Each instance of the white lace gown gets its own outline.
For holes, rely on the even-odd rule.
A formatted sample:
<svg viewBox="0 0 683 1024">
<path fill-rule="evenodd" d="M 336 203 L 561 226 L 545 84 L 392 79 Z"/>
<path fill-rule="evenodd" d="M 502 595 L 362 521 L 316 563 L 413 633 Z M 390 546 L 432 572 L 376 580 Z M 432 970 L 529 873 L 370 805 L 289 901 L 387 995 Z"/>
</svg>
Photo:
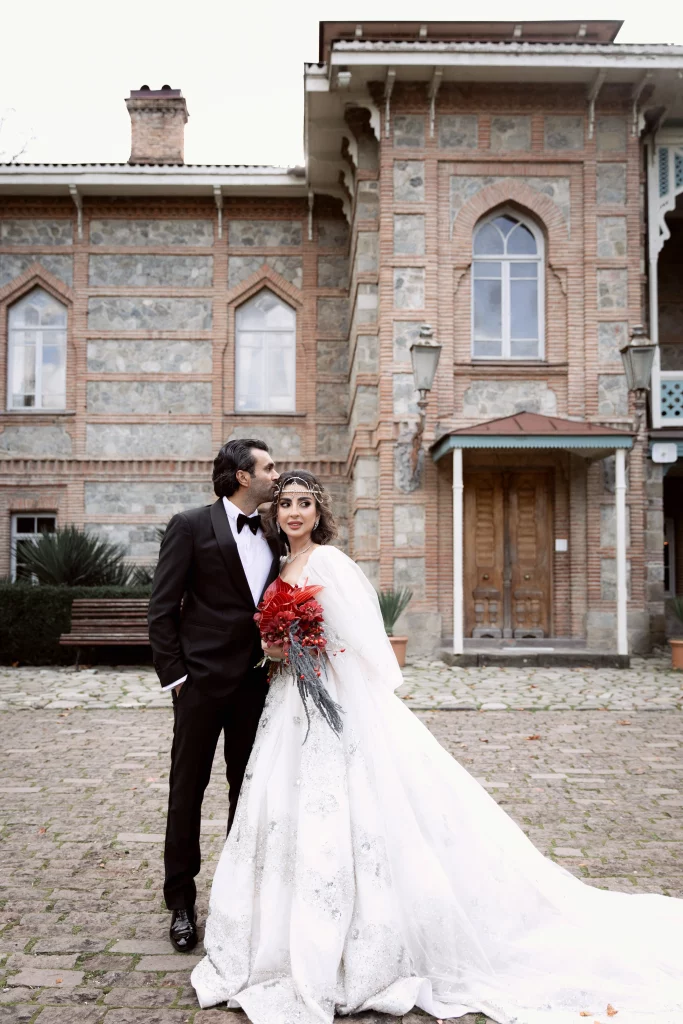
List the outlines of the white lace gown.
<svg viewBox="0 0 683 1024">
<path fill-rule="evenodd" d="M 279 677 L 270 690 L 243 785 L 234 825 L 215 872 L 205 939 L 207 954 L 191 975 L 201 1006 L 241 1006 L 254 1024 L 330 1024 L 334 1015 L 370 1010 L 401 1015 L 416 1006 L 441 1019 L 481 1010 L 502 1024 L 580 1024 L 584 1018 L 606 1024 L 608 1003 L 618 1011 L 617 1024 L 683 1024 L 683 901 L 656 895 L 629 895 L 591 888 L 540 854 L 508 815 L 444 749 L 392 691 L 403 681 L 382 625 L 376 595 L 359 568 L 338 549 L 323 546 L 312 553 L 302 579 L 325 588 L 319 596 L 327 623 L 347 647 L 331 659 L 327 688 L 344 710 L 344 733 L 338 738 L 313 709 L 310 735 L 305 743 L 306 717 L 292 677 Z"/>
</svg>

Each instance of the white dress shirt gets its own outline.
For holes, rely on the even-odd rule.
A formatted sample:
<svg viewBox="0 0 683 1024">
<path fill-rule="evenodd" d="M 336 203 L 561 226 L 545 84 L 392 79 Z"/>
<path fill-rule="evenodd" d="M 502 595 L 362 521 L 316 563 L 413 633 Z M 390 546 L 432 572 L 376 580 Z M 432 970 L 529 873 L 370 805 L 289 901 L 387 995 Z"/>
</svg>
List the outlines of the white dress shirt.
<svg viewBox="0 0 683 1024">
<path fill-rule="evenodd" d="M 239 555 L 255 605 L 258 605 L 262 593 L 273 561 L 273 553 L 260 527 L 254 535 L 249 527 L 245 524 L 241 532 L 237 532 L 237 518 L 243 512 L 227 498 L 223 496 L 223 503 L 231 530 L 236 543 Z M 173 689 L 188 679 L 186 675 L 162 689 L 167 690 Z M 256 510 L 249 518 L 258 515 Z"/>
</svg>

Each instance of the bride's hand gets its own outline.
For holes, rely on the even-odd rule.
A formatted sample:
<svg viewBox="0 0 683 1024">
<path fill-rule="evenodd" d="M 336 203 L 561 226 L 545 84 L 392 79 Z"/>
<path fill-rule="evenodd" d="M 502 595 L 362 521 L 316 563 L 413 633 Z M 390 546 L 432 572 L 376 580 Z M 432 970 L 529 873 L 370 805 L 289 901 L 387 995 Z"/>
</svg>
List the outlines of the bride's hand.
<svg viewBox="0 0 683 1024">
<path fill-rule="evenodd" d="M 284 660 L 285 657 L 282 645 L 268 646 L 265 640 L 261 640 L 261 645 L 264 652 L 264 655 L 272 660 Z"/>
</svg>

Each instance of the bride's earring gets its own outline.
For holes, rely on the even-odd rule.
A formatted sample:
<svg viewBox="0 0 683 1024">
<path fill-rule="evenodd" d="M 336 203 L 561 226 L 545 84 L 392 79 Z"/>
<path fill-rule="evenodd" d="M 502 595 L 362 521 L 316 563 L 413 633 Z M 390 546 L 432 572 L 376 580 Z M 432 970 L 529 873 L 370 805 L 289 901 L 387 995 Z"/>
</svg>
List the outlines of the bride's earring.
<svg viewBox="0 0 683 1024">
<path fill-rule="evenodd" d="M 314 530 L 317 529 L 320 522 L 320 517 L 319 515 L 316 519 L 314 526 Z"/>
<path fill-rule="evenodd" d="M 280 524 L 278 521 L 277 527 L 279 535 L 282 535 L 282 529 Z"/>
</svg>

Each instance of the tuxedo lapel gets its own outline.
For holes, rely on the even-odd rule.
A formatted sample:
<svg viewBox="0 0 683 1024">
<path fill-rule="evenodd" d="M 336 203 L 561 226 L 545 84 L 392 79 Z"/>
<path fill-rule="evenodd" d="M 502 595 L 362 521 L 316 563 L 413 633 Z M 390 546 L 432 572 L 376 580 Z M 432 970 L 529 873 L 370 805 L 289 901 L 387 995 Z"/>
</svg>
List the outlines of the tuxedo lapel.
<svg viewBox="0 0 683 1024">
<path fill-rule="evenodd" d="M 261 600 L 266 590 L 279 574 L 280 570 L 280 546 L 279 541 L 275 538 L 267 538 L 269 546 L 273 555 L 273 559 L 269 573 L 261 595 Z"/>
<path fill-rule="evenodd" d="M 253 598 L 222 500 L 219 498 L 211 507 L 211 519 L 214 532 L 217 541 L 224 561 L 232 579 L 250 606 L 254 606 Z"/>
</svg>

